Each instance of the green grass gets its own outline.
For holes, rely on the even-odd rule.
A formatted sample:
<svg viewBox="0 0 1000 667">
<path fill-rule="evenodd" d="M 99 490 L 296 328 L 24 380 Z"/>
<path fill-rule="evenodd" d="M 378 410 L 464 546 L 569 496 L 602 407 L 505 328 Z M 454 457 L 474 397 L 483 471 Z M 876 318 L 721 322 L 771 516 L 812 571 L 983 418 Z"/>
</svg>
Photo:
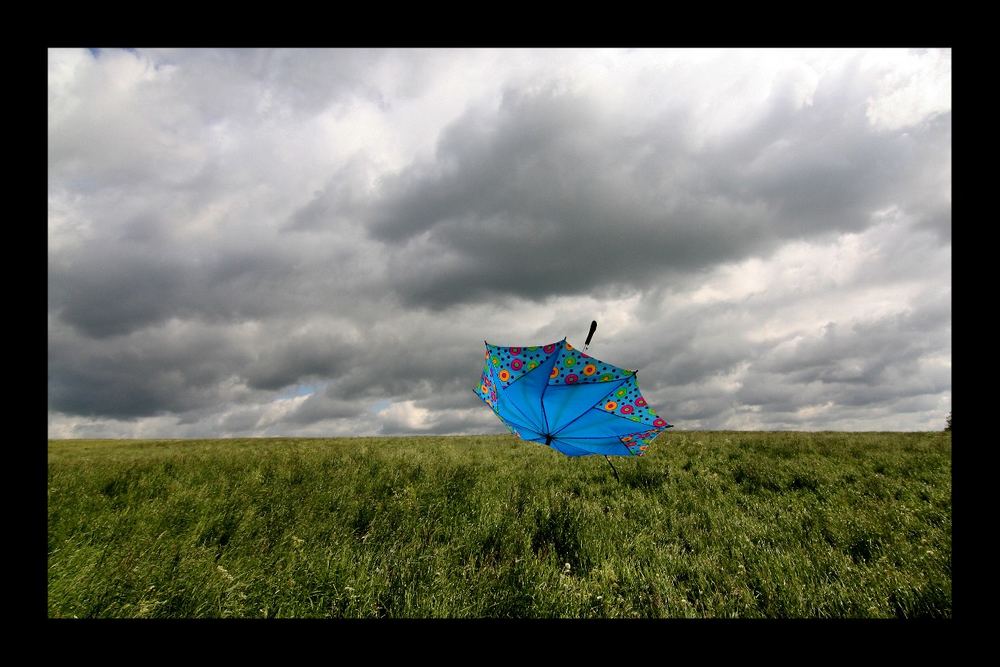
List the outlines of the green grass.
<svg viewBox="0 0 1000 667">
<path fill-rule="evenodd" d="M 48 448 L 48 608 L 50 617 L 951 617 L 951 437 L 949 433 L 826 433 L 674 432 L 663 435 L 642 459 L 615 458 L 620 484 L 602 457 L 570 458 L 509 436 L 153 441 L 50 441 Z"/>
</svg>

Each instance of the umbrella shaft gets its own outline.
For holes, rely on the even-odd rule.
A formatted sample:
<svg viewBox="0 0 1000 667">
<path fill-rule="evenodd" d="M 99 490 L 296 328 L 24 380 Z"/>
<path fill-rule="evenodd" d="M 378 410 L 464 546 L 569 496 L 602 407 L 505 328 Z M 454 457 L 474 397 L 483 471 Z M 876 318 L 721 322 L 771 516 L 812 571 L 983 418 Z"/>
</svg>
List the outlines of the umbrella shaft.
<svg viewBox="0 0 1000 667">
<path fill-rule="evenodd" d="M 609 457 L 605 455 L 605 458 L 611 467 L 616 480 L 620 482 L 620 479 L 616 469 L 615 468 Z"/>
</svg>

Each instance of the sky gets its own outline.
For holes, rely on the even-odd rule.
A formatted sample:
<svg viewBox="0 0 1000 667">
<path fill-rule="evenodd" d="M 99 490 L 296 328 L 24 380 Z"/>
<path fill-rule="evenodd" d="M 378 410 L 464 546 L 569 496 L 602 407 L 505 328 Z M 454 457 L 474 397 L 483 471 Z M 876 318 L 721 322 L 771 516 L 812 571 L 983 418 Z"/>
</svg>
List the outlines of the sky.
<svg viewBox="0 0 1000 667">
<path fill-rule="evenodd" d="M 581 348 L 592 319 L 599 323 L 589 354 L 617 366 L 639 369 L 642 394 L 678 430 L 942 430 L 951 407 L 951 53 L 950 49 L 57 49 L 48 51 L 48 433 L 51 438 L 158 438 L 506 433 L 492 411 L 475 396 L 485 345 L 540 345 L 563 339 Z"/>
</svg>

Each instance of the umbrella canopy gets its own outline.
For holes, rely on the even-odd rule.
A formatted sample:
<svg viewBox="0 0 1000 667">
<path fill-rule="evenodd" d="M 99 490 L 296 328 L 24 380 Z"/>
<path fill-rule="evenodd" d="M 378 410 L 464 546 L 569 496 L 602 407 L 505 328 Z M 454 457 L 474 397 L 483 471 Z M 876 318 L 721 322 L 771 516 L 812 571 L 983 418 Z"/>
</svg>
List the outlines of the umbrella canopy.
<svg viewBox="0 0 1000 667">
<path fill-rule="evenodd" d="M 547 445 L 568 456 L 602 455 L 607 456 L 642 456 L 654 438 L 671 426 L 650 407 L 639 390 L 636 371 L 621 368 L 594 358 L 575 348 L 564 339 L 560 342 L 528 347 L 500 347 L 486 342 L 485 365 L 476 393 L 514 434 L 527 441 Z"/>
</svg>

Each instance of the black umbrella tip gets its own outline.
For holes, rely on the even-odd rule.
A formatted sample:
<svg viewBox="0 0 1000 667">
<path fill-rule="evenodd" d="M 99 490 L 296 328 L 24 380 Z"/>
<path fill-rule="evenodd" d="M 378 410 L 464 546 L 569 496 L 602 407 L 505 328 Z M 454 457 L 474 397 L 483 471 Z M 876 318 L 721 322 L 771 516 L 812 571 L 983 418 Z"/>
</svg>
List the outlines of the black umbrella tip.
<svg viewBox="0 0 1000 667">
<path fill-rule="evenodd" d="M 589 346 L 590 343 L 593 337 L 597 327 L 597 323 L 595 319 L 591 324 L 585 343 L 585 347 Z"/>
</svg>

